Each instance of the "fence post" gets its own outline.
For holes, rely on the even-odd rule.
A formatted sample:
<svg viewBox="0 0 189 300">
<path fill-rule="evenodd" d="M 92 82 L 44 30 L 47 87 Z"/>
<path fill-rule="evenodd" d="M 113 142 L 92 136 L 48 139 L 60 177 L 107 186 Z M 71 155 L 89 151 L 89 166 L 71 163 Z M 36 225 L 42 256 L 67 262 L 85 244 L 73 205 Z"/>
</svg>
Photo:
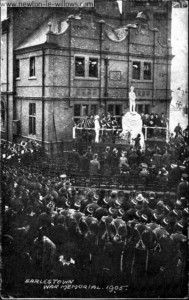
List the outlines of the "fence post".
<svg viewBox="0 0 189 300">
<path fill-rule="evenodd" d="M 169 134 L 168 125 L 165 130 L 166 130 L 166 143 L 168 143 L 169 138 Z"/>
<path fill-rule="evenodd" d="M 145 140 L 147 140 L 147 127 L 145 127 Z"/>
</svg>

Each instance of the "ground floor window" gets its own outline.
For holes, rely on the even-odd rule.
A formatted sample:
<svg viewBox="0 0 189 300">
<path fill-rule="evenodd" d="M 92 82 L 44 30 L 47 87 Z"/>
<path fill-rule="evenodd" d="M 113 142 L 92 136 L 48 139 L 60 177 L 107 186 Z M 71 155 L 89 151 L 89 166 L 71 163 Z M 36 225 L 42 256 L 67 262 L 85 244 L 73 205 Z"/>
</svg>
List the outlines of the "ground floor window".
<svg viewBox="0 0 189 300">
<path fill-rule="evenodd" d="M 107 107 L 107 112 L 111 114 L 112 117 L 116 118 L 117 121 L 120 126 L 121 122 L 122 108 L 122 105 L 120 104 L 109 104 Z"/>
<path fill-rule="evenodd" d="M 6 124 L 6 112 L 5 105 L 4 101 L 1 101 L 1 129 L 4 130 L 5 130 Z"/>
<path fill-rule="evenodd" d="M 36 134 L 36 104 L 34 103 L 29 103 L 29 134 L 34 135 Z"/>
<path fill-rule="evenodd" d="M 75 104 L 74 107 L 74 121 L 77 123 L 80 119 L 84 117 L 88 117 L 92 115 L 96 115 L 98 112 L 98 108 L 97 104 Z"/>
<path fill-rule="evenodd" d="M 140 114 L 142 113 L 146 114 L 150 114 L 150 105 L 148 104 L 136 104 L 136 111 Z"/>
</svg>

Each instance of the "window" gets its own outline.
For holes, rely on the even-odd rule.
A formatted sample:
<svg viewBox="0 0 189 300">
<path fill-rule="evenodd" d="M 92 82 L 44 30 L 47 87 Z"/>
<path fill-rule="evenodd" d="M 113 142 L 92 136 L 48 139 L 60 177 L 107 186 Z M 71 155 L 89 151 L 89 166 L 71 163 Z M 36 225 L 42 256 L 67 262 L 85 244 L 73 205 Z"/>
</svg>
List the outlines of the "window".
<svg viewBox="0 0 189 300">
<path fill-rule="evenodd" d="M 91 115 L 96 115 L 97 113 L 97 105 L 96 104 L 92 104 L 91 107 Z"/>
<path fill-rule="evenodd" d="M 75 57 L 75 76 L 80 77 L 85 77 L 85 58 L 83 57 Z"/>
<path fill-rule="evenodd" d="M 146 80 L 151 80 L 151 63 L 147 62 L 144 62 L 143 75 L 143 79 Z"/>
<path fill-rule="evenodd" d="M 98 78 L 99 74 L 98 69 L 98 58 L 86 56 L 84 57 L 76 56 L 75 59 L 75 75 L 76 77 L 89 78 Z"/>
<path fill-rule="evenodd" d="M 6 123 L 6 115 L 5 104 L 2 100 L 1 102 L 1 128 L 4 129 L 5 129 Z"/>
<path fill-rule="evenodd" d="M 140 115 L 141 113 L 148 114 L 150 113 L 150 105 L 148 104 L 138 104 L 136 105 L 137 111 Z"/>
<path fill-rule="evenodd" d="M 88 116 L 89 115 L 88 110 L 89 105 L 82 105 L 82 111 L 81 115 L 84 116 Z"/>
<path fill-rule="evenodd" d="M 115 105 L 115 114 L 116 116 L 120 116 L 121 114 L 121 105 Z"/>
<path fill-rule="evenodd" d="M 74 115 L 75 117 L 79 117 L 80 115 L 80 109 L 81 105 L 77 104 L 75 104 L 74 107 Z"/>
<path fill-rule="evenodd" d="M 98 59 L 94 58 L 89 58 L 89 77 L 98 77 Z"/>
<path fill-rule="evenodd" d="M 75 123 L 79 123 L 77 122 L 84 117 L 88 117 L 90 115 L 94 115 L 98 113 L 98 105 L 96 104 L 90 104 L 92 105 L 84 104 L 75 104 L 74 107 L 74 119 Z"/>
<path fill-rule="evenodd" d="M 140 79 L 140 62 L 138 62 L 134 61 L 133 64 L 133 71 L 132 78 L 135 79 Z"/>
<path fill-rule="evenodd" d="M 114 106 L 115 105 L 112 104 L 108 105 L 108 113 L 110 113 L 113 117 L 114 113 Z"/>
<path fill-rule="evenodd" d="M 151 80 L 152 78 L 151 79 L 152 70 L 152 66 L 151 62 L 145 62 L 133 61 L 132 69 L 132 79 L 137 80 Z"/>
<path fill-rule="evenodd" d="M 20 76 L 20 60 L 18 59 L 16 59 L 16 78 L 19 78 Z"/>
<path fill-rule="evenodd" d="M 36 104 L 34 103 L 29 103 L 29 134 L 35 135 L 36 133 Z"/>
<path fill-rule="evenodd" d="M 110 113 L 113 118 L 114 116 L 117 121 L 119 126 L 120 124 L 121 126 L 121 119 L 122 109 L 122 105 L 118 104 L 114 105 L 113 104 L 109 104 L 108 107 L 108 113 Z"/>
<path fill-rule="evenodd" d="M 143 113 L 143 104 L 138 104 L 137 107 L 137 111 L 139 114 Z"/>
<path fill-rule="evenodd" d="M 30 57 L 30 67 L 29 76 L 31 77 L 35 76 L 35 57 Z"/>
<path fill-rule="evenodd" d="M 150 105 L 146 104 L 148 105 L 144 105 L 144 112 L 145 114 L 149 114 L 150 112 Z"/>
</svg>

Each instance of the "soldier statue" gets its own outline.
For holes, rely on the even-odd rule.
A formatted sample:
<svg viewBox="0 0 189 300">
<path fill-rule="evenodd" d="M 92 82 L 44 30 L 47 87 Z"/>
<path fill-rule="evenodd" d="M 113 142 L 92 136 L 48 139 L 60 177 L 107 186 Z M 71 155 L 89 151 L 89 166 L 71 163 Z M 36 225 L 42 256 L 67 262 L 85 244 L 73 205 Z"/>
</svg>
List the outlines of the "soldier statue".
<svg viewBox="0 0 189 300">
<path fill-rule="evenodd" d="M 135 108 L 136 104 L 135 101 L 136 99 L 136 95 L 134 91 L 134 87 L 132 86 L 131 86 L 129 94 L 129 99 L 130 113 L 135 112 Z"/>
</svg>

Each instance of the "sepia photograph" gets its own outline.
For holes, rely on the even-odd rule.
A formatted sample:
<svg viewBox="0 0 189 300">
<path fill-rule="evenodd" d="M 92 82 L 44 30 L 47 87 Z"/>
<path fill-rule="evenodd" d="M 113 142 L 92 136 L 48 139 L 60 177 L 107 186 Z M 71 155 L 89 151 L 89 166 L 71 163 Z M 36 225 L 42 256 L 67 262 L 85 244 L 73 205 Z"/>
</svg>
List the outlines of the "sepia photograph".
<svg viewBox="0 0 189 300">
<path fill-rule="evenodd" d="M 188 262 L 189 170 L 188 83 L 188 0 L 0 0 L 1 28 L 1 73 L 0 77 L 1 91 L 1 151 L 0 260 L 0 294 L 3 299 L 188 299 Z"/>
</svg>

